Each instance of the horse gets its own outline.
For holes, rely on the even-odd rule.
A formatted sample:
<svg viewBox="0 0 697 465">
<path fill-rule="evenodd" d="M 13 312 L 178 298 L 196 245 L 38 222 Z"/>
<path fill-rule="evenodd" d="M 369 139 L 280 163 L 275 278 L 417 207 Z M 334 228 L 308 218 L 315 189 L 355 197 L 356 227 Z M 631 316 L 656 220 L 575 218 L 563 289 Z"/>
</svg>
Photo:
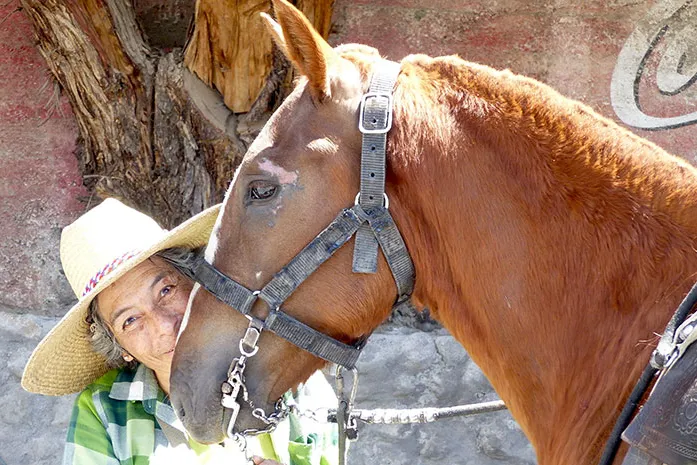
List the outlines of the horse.
<svg viewBox="0 0 697 465">
<path fill-rule="evenodd" d="M 535 80 L 451 56 L 434 58 L 416 53 L 401 60 L 394 90 L 393 125 L 387 136 L 385 189 L 392 215 L 412 259 L 416 276 L 412 299 L 417 308 L 426 308 L 463 346 L 481 368 L 534 447 L 540 465 L 596 464 L 614 423 L 672 313 L 692 285 L 697 269 L 697 172 L 689 164 Z M 300 76 L 295 87 L 253 142 L 234 176 L 205 254 L 206 261 L 249 289 L 259 289 L 344 208 L 351 205 L 359 188 L 361 136 L 357 128 L 358 110 L 372 74 L 382 59 L 376 49 L 358 44 L 332 48 L 286 0 L 273 0 L 277 22 L 267 17 L 268 30 Z M 174 356 L 171 381 L 173 404 L 193 438 L 203 442 L 220 442 L 230 413 L 221 407 L 221 386 L 247 327 L 247 320 L 198 286 L 193 291 Z M 396 286 L 383 254 L 379 254 L 376 273 L 351 273 L 351 241 L 317 269 L 284 303 L 285 312 L 312 328 L 347 344 L 362 340 L 387 318 L 395 300 Z M 269 332 L 261 332 L 258 354 L 247 361 L 246 388 L 254 406 L 267 409 L 326 362 Z M 234 431 L 260 426 L 260 420 L 243 404 Z M 259 300 L 251 312 L 262 320 L 271 310 Z"/>
</svg>

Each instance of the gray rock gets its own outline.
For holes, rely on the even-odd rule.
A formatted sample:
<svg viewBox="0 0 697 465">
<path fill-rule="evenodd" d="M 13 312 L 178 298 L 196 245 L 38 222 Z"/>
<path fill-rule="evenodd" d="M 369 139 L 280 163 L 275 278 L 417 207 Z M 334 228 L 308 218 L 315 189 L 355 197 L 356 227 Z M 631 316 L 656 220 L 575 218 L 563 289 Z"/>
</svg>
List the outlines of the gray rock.
<svg viewBox="0 0 697 465">
<path fill-rule="evenodd" d="M 356 409 L 390 408 L 444 407 L 498 399 L 486 378 L 458 342 L 442 328 L 423 333 L 417 329 L 389 325 L 382 328 L 372 336 L 358 363 L 359 379 Z M 349 463 L 362 464 L 378 461 L 393 464 L 439 465 L 446 461 L 450 463 L 487 465 L 502 464 L 536 464 L 534 451 L 518 426 L 507 411 L 441 420 L 433 423 L 413 425 L 361 425 L 358 441 L 351 444 L 349 451 Z"/>
<path fill-rule="evenodd" d="M 1 441 L 0 458 L 6 465 L 48 465 L 60 462 L 74 396 L 49 397 L 27 393 L 20 386 L 21 375 L 31 352 L 38 342 L 57 322 L 58 318 L 38 316 L 31 313 L 16 313 L 0 312 L 0 385 L 4 386 L 0 393 L 0 434 Z"/>
<path fill-rule="evenodd" d="M 6 333 L 4 340 L 9 341 L 24 339 L 32 339 L 37 340 L 41 334 L 41 326 L 34 315 L 16 314 L 5 312 L 0 312 L 0 332 Z"/>
</svg>

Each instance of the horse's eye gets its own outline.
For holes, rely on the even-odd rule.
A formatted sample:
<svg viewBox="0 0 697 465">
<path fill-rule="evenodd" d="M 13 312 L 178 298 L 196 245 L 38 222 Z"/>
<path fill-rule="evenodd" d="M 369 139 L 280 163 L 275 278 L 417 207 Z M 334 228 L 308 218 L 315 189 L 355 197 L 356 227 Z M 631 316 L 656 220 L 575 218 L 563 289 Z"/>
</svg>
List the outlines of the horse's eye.
<svg viewBox="0 0 697 465">
<path fill-rule="evenodd" d="M 249 190 L 249 198 L 252 200 L 268 200 L 276 194 L 278 186 L 264 182 L 258 182 L 250 185 Z"/>
</svg>

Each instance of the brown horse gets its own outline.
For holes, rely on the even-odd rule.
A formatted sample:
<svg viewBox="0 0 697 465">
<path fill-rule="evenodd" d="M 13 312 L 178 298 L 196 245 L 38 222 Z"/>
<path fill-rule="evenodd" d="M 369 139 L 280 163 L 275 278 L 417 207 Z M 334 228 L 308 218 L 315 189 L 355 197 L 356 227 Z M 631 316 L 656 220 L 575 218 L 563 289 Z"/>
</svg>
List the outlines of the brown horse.
<svg viewBox="0 0 697 465">
<path fill-rule="evenodd" d="M 596 464 L 611 428 L 668 319 L 694 281 L 697 264 L 697 174 L 693 167 L 535 80 L 450 57 L 415 55 L 403 59 L 394 93 L 394 125 L 388 135 L 386 188 L 391 211 L 416 266 L 415 303 L 428 308 L 465 348 L 488 377 L 535 448 L 540 464 Z M 282 0 L 273 0 L 280 27 L 272 22 L 271 32 L 302 78 L 247 152 L 230 188 L 205 258 L 217 268 L 250 289 L 259 289 L 344 208 L 352 205 L 359 185 L 361 135 L 357 129 L 357 111 L 379 55 L 373 48 L 355 45 L 332 49 L 294 8 Z M 220 387 L 248 321 L 206 292 L 195 289 L 173 361 L 172 396 L 186 426 L 197 440 L 212 442 L 222 440 L 223 426 Z M 348 343 L 371 333 L 388 316 L 396 294 L 394 281 L 382 255 L 375 274 L 351 274 L 352 244 L 345 246 L 306 280 L 283 306 L 286 311 L 309 326 Z M 251 400 L 267 410 L 281 394 L 304 380 L 325 362 L 265 331 L 259 341 L 260 352 L 249 360 L 246 375 Z M 236 427 L 260 426 L 244 406 Z M 262 319 L 269 310 L 258 301 L 253 312 Z"/>
</svg>

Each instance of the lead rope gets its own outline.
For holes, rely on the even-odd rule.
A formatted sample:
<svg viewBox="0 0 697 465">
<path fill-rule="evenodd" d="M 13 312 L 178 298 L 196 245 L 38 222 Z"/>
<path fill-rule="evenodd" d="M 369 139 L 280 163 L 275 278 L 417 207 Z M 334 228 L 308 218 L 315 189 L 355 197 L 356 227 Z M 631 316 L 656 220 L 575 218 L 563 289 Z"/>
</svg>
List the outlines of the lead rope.
<svg viewBox="0 0 697 465">
<path fill-rule="evenodd" d="M 317 422 L 336 422 L 338 427 L 338 465 L 346 465 L 348 448 L 347 442 L 357 439 L 358 431 L 358 421 L 370 424 L 396 424 L 427 423 L 442 419 L 496 411 L 507 409 L 502 400 L 443 408 L 399 409 L 353 410 L 358 384 L 358 373 L 356 369 L 348 370 L 341 366 L 337 366 L 335 381 L 338 406 L 335 412 L 325 410 L 309 411 L 300 410 L 296 404 L 291 407 L 300 415 L 306 416 Z M 347 397 L 345 390 L 345 379 L 344 375 L 346 371 L 351 371 L 353 376 L 351 390 Z"/>
<path fill-rule="evenodd" d="M 502 400 L 440 408 L 388 409 L 372 409 L 368 410 L 360 409 L 353 409 L 351 413 L 351 418 L 357 422 L 361 422 L 367 424 L 421 424 L 433 422 L 440 419 L 453 418 L 459 416 L 467 416 L 503 410 L 507 408 Z M 327 417 L 327 422 L 337 422 L 336 416 L 333 412 L 329 411 Z"/>
</svg>

